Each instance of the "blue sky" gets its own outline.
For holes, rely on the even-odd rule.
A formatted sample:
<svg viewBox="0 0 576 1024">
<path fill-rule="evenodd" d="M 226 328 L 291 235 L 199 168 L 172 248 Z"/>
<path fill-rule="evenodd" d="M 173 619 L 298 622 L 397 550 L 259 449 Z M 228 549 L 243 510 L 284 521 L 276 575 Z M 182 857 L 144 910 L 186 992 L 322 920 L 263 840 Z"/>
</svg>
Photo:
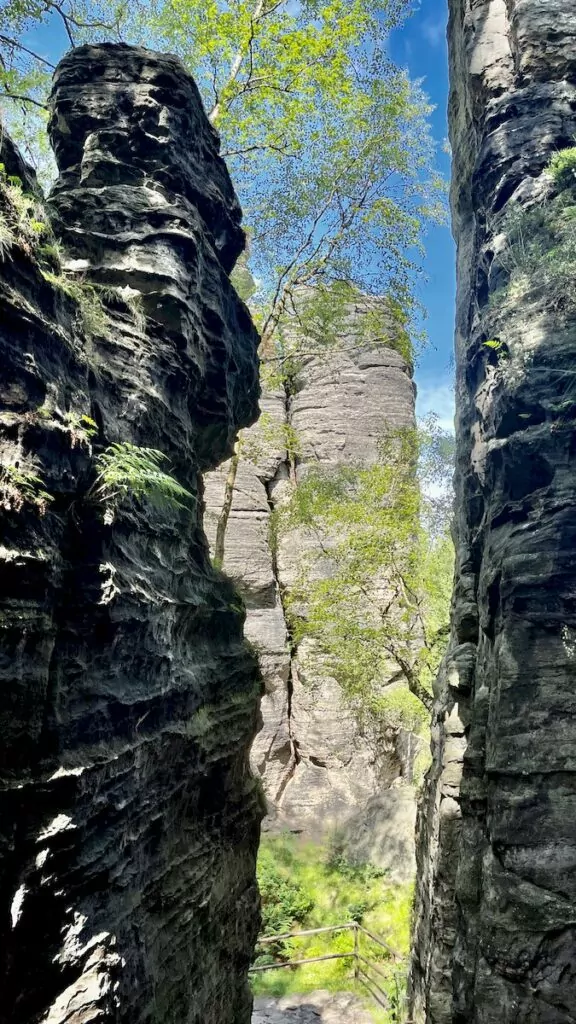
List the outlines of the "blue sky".
<svg viewBox="0 0 576 1024">
<path fill-rule="evenodd" d="M 419 297 L 428 314 L 423 325 L 430 341 L 420 358 L 416 373 L 418 389 L 418 411 L 421 416 L 432 410 L 438 415 L 442 425 L 451 428 L 453 417 L 453 396 L 451 361 L 453 345 L 453 327 L 455 300 L 455 256 L 449 226 L 429 226 L 426 239 L 425 280 L 419 285 Z M 447 180 L 450 172 L 450 159 L 442 147 L 447 135 L 448 66 L 446 39 L 447 0 L 414 0 L 415 9 L 411 18 L 392 36 L 391 55 L 395 62 L 406 68 L 413 79 L 421 80 L 423 88 L 435 108 L 432 117 L 433 134 L 438 144 L 438 164 Z M 57 60 L 67 47 L 67 40 L 60 22 L 52 17 L 49 25 L 32 33 L 26 41 L 34 48 L 39 48 L 52 59 Z"/>
<path fill-rule="evenodd" d="M 431 410 L 437 412 L 444 426 L 451 426 L 453 414 L 452 372 L 451 367 L 455 298 L 455 260 L 454 249 L 449 226 L 429 228 L 426 240 L 425 280 L 420 287 L 419 296 L 428 314 L 424 325 L 430 342 L 420 358 L 416 374 L 419 393 L 418 410 L 421 415 Z M 435 108 L 432 118 L 433 134 L 439 145 L 438 161 L 443 174 L 448 178 L 450 171 L 450 159 L 441 146 L 447 135 L 448 67 L 446 40 L 447 0 L 417 0 L 416 10 L 404 27 L 396 32 L 391 42 L 392 57 L 399 64 L 407 68 L 412 78 L 421 79 L 424 90 Z"/>
</svg>

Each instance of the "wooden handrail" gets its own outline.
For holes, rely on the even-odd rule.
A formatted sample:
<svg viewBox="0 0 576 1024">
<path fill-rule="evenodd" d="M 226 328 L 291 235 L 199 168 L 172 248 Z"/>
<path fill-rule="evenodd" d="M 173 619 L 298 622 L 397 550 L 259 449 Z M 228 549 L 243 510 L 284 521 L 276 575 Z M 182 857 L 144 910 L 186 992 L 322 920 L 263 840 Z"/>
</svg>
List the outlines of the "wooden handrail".
<svg viewBox="0 0 576 1024">
<path fill-rule="evenodd" d="M 402 959 L 397 952 L 390 947 L 385 941 L 367 929 L 362 925 L 358 923 L 356 926 L 360 931 L 367 935 L 370 939 L 378 944 L 388 952 L 392 954 L 393 957 Z"/>
<path fill-rule="evenodd" d="M 250 973 L 276 969 L 286 968 L 300 965 L 328 960 L 339 959 L 353 959 L 355 954 L 351 951 L 350 953 L 327 954 L 315 957 L 291 961 L 268 965 L 258 966 L 250 968 Z"/>
<path fill-rule="evenodd" d="M 378 974 L 382 980 L 388 980 L 381 968 L 370 960 L 360 951 L 359 934 L 364 934 L 388 953 L 396 961 L 404 959 L 380 937 L 376 935 L 358 922 L 350 922 L 342 924 L 291 932 L 259 938 L 258 944 L 263 945 L 289 939 L 350 930 L 354 930 L 354 949 L 347 953 L 335 953 L 264 965 L 251 967 L 249 973 L 301 966 L 306 964 L 339 959 L 352 959 L 355 964 L 354 975 L 365 987 L 376 1002 L 385 1009 L 389 1008 L 388 996 L 375 979 L 366 973 L 366 968 Z M 414 1024 L 408 1020 L 405 1024 Z"/>
<path fill-rule="evenodd" d="M 370 993 L 372 997 L 383 1009 L 388 1010 L 389 1008 L 389 1002 L 386 995 L 360 967 L 359 974 L 360 979 Z M 378 994 L 371 990 L 373 986 Z"/>
<path fill-rule="evenodd" d="M 271 943 L 294 937 L 308 936 L 317 934 L 355 929 L 359 926 L 355 922 L 332 926 L 327 926 L 319 928 L 286 933 L 277 935 L 263 937 L 258 939 L 258 944 L 262 944 Z"/>
<path fill-rule="evenodd" d="M 358 953 L 357 956 L 358 960 L 362 962 L 372 970 L 379 974 L 384 980 L 389 980 L 386 976 L 383 971 L 360 953 Z"/>
</svg>

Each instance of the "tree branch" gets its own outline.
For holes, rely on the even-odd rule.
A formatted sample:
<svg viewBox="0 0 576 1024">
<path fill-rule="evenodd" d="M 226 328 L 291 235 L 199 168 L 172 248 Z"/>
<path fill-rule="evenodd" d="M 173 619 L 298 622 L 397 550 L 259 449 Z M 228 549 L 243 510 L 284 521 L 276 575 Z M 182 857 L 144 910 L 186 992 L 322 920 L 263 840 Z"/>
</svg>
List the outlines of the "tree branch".
<svg viewBox="0 0 576 1024">
<path fill-rule="evenodd" d="M 11 92 L 6 84 L 4 86 L 4 90 L 0 95 L 3 95 L 7 98 L 16 102 L 28 103 L 45 110 L 49 109 L 47 105 L 31 97 Z"/>
<path fill-rule="evenodd" d="M 46 59 L 14 39 L 0 34 L 0 41 L 9 46 L 15 47 L 31 56 L 51 69 L 54 70 L 56 66 Z"/>
</svg>

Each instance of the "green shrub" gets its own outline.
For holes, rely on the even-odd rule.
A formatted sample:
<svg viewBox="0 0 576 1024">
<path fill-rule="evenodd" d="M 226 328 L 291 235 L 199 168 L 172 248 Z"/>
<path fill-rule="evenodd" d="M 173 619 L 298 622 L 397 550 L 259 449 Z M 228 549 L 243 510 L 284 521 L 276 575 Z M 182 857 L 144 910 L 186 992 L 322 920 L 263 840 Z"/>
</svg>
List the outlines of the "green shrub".
<svg viewBox="0 0 576 1024">
<path fill-rule="evenodd" d="M 3 259 L 7 248 L 17 243 L 31 255 L 37 251 L 43 237 L 52 235 L 43 205 L 36 196 L 24 191 L 23 184 L 20 177 L 6 174 L 5 164 L 0 163 L 0 196 L 3 208 L 0 212 L 0 258 Z"/>
<path fill-rule="evenodd" d="M 402 957 L 408 953 L 412 894 L 412 885 L 392 885 L 381 870 L 370 864 L 356 864 L 349 861 L 336 841 L 327 846 L 311 843 L 291 835 L 277 836 L 263 835 L 259 854 L 258 875 L 263 905 L 263 934 L 274 934 L 341 924 L 356 920 L 384 938 Z M 258 994 L 278 995 L 309 992 L 319 989 L 338 991 L 354 989 L 353 958 L 324 961 L 253 975 L 253 989 Z M 353 951 L 353 937 L 350 931 L 288 939 L 280 945 L 272 944 L 259 947 L 257 963 L 261 965 L 280 960 L 309 958 L 337 952 L 348 953 Z M 402 990 L 405 968 L 403 961 L 396 961 L 365 936 L 360 939 L 366 956 L 377 962 L 388 978 L 385 985 L 392 1008 Z M 402 1019 L 391 1012 L 374 1018 L 386 1024 Z"/>
<path fill-rule="evenodd" d="M 259 859 L 258 876 L 262 905 L 262 930 L 265 935 L 281 934 L 294 930 L 295 926 L 304 922 L 314 906 L 314 901 L 310 893 L 306 893 L 302 885 L 293 877 L 288 869 L 275 855 L 273 847 L 264 844 Z"/>
<path fill-rule="evenodd" d="M 111 323 L 110 318 L 103 304 L 102 297 L 96 287 L 81 278 L 67 276 L 61 272 L 55 273 L 49 270 L 42 270 L 42 275 L 46 281 L 72 299 L 77 304 L 81 319 L 83 329 L 90 337 L 105 337 L 109 335 L 111 330 Z"/>
<path fill-rule="evenodd" d="M 15 243 L 15 236 L 13 230 L 8 223 L 4 214 L 0 213 L 0 261 L 3 261 Z"/>
<path fill-rule="evenodd" d="M 429 713 L 422 703 L 414 694 L 404 687 L 394 687 L 373 696 L 372 703 L 372 711 L 375 717 L 393 728 L 402 728 L 416 734 L 422 733 L 428 725 L 430 718 Z"/>
<path fill-rule="evenodd" d="M 565 189 L 576 186 L 576 147 L 569 147 L 555 153 L 551 160 L 548 168 L 555 182 L 560 189 Z"/>
<path fill-rule="evenodd" d="M 498 322 L 498 311 L 504 308 L 508 299 L 521 300 L 523 296 L 531 292 L 544 298 L 547 309 L 560 315 L 572 314 L 576 306 L 574 283 L 576 275 L 576 206 L 570 192 L 563 191 L 560 195 L 538 207 L 524 210 L 516 208 L 504 218 L 503 228 L 507 243 L 497 257 L 497 263 L 507 275 L 507 283 L 493 292 L 488 305 L 489 324 L 490 334 Z M 501 344 L 496 354 L 506 356 Z M 486 346 L 494 348 L 495 338 Z"/>
</svg>

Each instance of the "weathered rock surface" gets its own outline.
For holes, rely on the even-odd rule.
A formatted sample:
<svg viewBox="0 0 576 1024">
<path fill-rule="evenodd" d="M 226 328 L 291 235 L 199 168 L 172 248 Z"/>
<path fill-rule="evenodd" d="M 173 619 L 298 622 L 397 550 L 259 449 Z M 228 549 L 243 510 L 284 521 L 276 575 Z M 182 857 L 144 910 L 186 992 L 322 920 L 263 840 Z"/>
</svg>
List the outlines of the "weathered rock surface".
<svg viewBox="0 0 576 1024">
<path fill-rule="evenodd" d="M 576 129 L 576 3 L 567 0 L 451 0 L 449 33 L 452 86 L 450 112 L 454 165 L 452 200 L 454 230 L 458 244 L 457 351 L 457 576 L 453 612 L 453 638 L 438 685 L 433 730 L 434 762 L 419 820 L 419 881 L 412 979 L 413 1019 L 434 1024 L 567 1024 L 576 1018 L 576 720 L 575 707 L 576 475 L 574 471 L 574 363 L 576 354 L 575 307 L 570 294 L 552 305 L 549 292 L 526 278 L 521 289 L 489 297 L 505 284 L 511 265 L 505 266 L 509 214 L 550 204 L 555 186 L 545 169 L 555 151 L 572 145 Z M 485 342 L 494 338 L 505 344 L 504 359 Z"/>
<path fill-rule="evenodd" d="M 333 994 L 323 990 L 314 993 L 284 997 L 280 999 L 266 998 L 259 998 L 255 1000 L 252 1024 L 372 1024 L 373 1019 L 355 995 L 348 993 Z"/>
<path fill-rule="evenodd" d="M 376 815 L 371 799 L 401 776 L 409 777 L 419 741 L 408 750 L 402 731 L 390 730 L 386 736 L 373 737 L 362 730 L 335 680 L 327 676 L 308 641 L 296 647 L 290 637 L 283 603 L 298 582 L 306 555 L 320 551 L 319 539 L 296 529 L 275 534 L 273 516 L 311 463 L 326 467 L 357 463 L 367 465 L 376 460 L 378 442 L 385 430 L 414 424 L 414 388 L 407 363 L 394 349 L 384 347 L 364 351 L 353 345 L 303 359 L 293 395 L 280 390 L 263 396 L 263 418 L 244 438 L 226 537 L 224 567 L 242 592 L 247 606 L 246 632 L 259 651 L 267 689 L 262 703 L 263 725 L 252 750 L 252 763 L 263 781 L 270 813 L 264 827 L 297 830 L 320 839 L 333 829 L 344 830 L 348 820 L 359 822 L 362 836 Z M 212 540 L 223 501 L 228 468 L 227 464 L 206 478 L 207 534 Z M 372 844 L 375 861 L 403 880 L 413 873 L 414 855 L 398 860 L 396 849 Z M 390 790 L 390 805 L 397 794 L 404 808 L 411 801 L 412 812 L 395 819 L 404 822 L 403 848 L 413 847 L 414 789 L 407 784 L 402 792 Z M 286 448 L 296 438 L 297 458 L 293 458 Z"/>
<path fill-rule="evenodd" d="M 55 73 L 50 130 L 61 174 L 50 201 L 53 222 L 64 243 L 67 265 L 91 281 L 125 290 L 106 294 L 96 325 L 55 274 L 46 280 L 31 249 L 16 246 L 0 266 L 0 420 L 2 567 L 0 602 L 0 1020 L 6 1024 L 89 1024 L 249 1024 L 252 1004 L 245 978 L 259 921 L 255 875 L 260 809 L 247 758 L 258 717 L 259 678 L 254 659 L 242 641 L 243 616 L 229 584 L 211 568 L 201 522 L 201 473 L 229 454 L 234 434 L 257 416 L 257 339 L 246 310 L 230 285 L 227 273 L 243 244 L 238 204 L 194 84 L 177 59 L 134 48 L 105 45 L 74 50 Z M 94 494 L 94 455 L 114 441 L 159 449 L 171 460 L 170 472 L 197 498 L 192 509 L 158 508 L 145 499 L 120 503 L 110 524 Z M 43 516 L 35 496 L 34 475 L 51 498 Z M 83 428 L 86 415 L 98 425 L 92 439 Z M 27 480 L 33 496 L 17 495 L 20 479 Z M 138 316 L 125 299 L 138 298 Z"/>
</svg>

